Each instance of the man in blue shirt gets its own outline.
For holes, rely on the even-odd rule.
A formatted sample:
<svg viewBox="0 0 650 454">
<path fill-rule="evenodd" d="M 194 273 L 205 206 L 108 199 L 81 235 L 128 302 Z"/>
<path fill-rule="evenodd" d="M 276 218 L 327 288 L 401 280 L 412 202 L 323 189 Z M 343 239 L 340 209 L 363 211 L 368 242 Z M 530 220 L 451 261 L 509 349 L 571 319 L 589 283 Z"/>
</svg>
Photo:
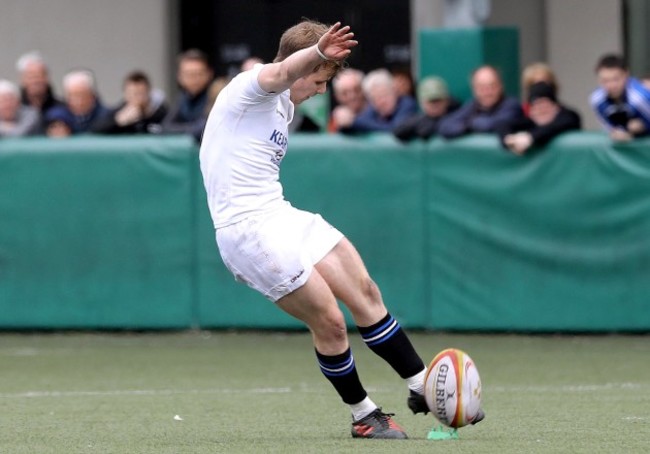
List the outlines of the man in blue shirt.
<svg viewBox="0 0 650 454">
<path fill-rule="evenodd" d="M 606 54 L 598 62 L 595 69 L 600 87 L 593 92 L 590 97 L 590 102 L 599 121 L 608 132 L 613 140 L 622 141 L 630 140 L 636 137 L 647 135 L 650 130 L 650 92 L 636 79 L 630 76 L 626 61 L 623 57 L 613 54 Z"/>
<path fill-rule="evenodd" d="M 416 113 L 418 109 L 417 101 L 412 96 L 399 96 L 395 87 L 393 78 L 388 70 L 383 68 L 372 71 L 365 76 L 362 82 L 362 89 L 368 101 L 367 107 L 355 117 L 350 115 L 351 124 L 339 124 L 341 132 L 348 133 L 382 131 L 391 132 L 395 126 Z"/>
<path fill-rule="evenodd" d="M 471 76 L 471 82 L 473 98 L 465 103 L 462 107 L 442 120 L 439 129 L 439 134 L 448 139 L 454 138 L 473 133 L 487 133 L 496 132 L 501 125 L 520 121 L 523 117 L 523 112 L 520 103 L 516 98 L 505 95 L 502 80 L 497 69 L 489 65 L 485 65 L 476 69 Z"/>
</svg>

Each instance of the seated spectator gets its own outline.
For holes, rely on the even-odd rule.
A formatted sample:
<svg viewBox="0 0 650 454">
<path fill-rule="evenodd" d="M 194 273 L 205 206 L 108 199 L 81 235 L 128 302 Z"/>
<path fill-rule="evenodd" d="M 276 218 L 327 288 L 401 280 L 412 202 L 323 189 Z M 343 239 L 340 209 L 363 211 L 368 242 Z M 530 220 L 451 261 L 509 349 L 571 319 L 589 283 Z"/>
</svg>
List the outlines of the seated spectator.
<svg viewBox="0 0 650 454">
<path fill-rule="evenodd" d="M 177 100 L 168 113 L 163 123 L 163 131 L 167 133 L 179 133 L 194 134 L 198 127 L 206 122 L 206 108 L 208 101 L 208 89 L 214 76 L 207 57 L 201 50 L 192 49 L 183 52 L 178 59 L 177 81 L 180 87 L 180 92 Z"/>
<path fill-rule="evenodd" d="M 418 109 L 417 102 L 414 98 L 407 96 L 398 96 L 392 76 L 387 69 L 378 69 L 367 74 L 362 81 L 362 88 L 365 96 L 368 101 L 368 105 L 353 121 L 350 125 L 341 125 L 341 132 L 365 132 L 382 131 L 391 132 L 393 128 L 407 118 L 416 113 Z"/>
<path fill-rule="evenodd" d="M 63 85 L 65 100 L 65 109 L 72 121 L 72 134 L 89 133 L 93 132 L 96 125 L 101 124 L 109 114 L 109 110 L 102 105 L 96 90 L 95 80 L 93 74 L 87 70 L 75 70 L 65 75 L 63 79 Z"/>
<path fill-rule="evenodd" d="M 161 92 L 152 90 L 151 84 L 147 75 L 140 71 L 134 71 L 126 76 L 123 85 L 123 102 L 117 107 L 111 110 L 104 120 L 98 123 L 94 128 L 95 132 L 111 134 L 130 134 L 157 133 L 161 131 L 161 124 L 167 113 L 167 108 L 164 102 L 164 97 Z"/>
<path fill-rule="evenodd" d="M 337 105 L 332 111 L 328 127 L 328 132 L 337 132 L 342 125 L 347 126 L 351 125 L 355 118 L 366 108 L 367 102 L 362 89 L 362 82 L 364 77 L 364 73 L 357 69 L 347 68 L 340 71 L 332 80 L 332 91 Z"/>
<path fill-rule="evenodd" d="M 500 75 L 494 67 L 487 65 L 480 67 L 473 72 L 471 79 L 473 98 L 465 103 L 462 107 L 442 120 L 439 129 L 439 134 L 448 139 L 472 133 L 484 133 L 495 132 L 499 124 L 517 121 L 524 116 L 519 102 L 516 98 L 505 96 L 504 90 Z"/>
<path fill-rule="evenodd" d="M 42 118 L 46 111 L 52 108 L 64 104 L 54 96 L 49 77 L 49 73 L 46 63 L 38 52 L 30 52 L 20 57 L 15 65 L 19 75 L 21 88 L 21 99 L 23 105 L 32 107 L 38 111 Z"/>
<path fill-rule="evenodd" d="M 40 117 L 38 111 L 34 108 L 22 105 L 20 101 L 20 91 L 17 85 L 7 80 L 0 80 L 0 137 L 19 137 L 34 134 L 39 129 Z"/>
<path fill-rule="evenodd" d="M 595 69 L 600 87 L 591 94 L 590 102 L 597 117 L 612 139 L 618 141 L 627 141 L 639 136 L 647 135 L 650 130 L 650 91 L 640 83 L 636 78 L 630 77 L 626 61 L 619 55 L 609 54 L 603 56 L 598 62 Z"/>
<path fill-rule="evenodd" d="M 418 84 L 417 91 L 418 100 L 421 112 L 406 119 L 396 126 L 393 131 L 394 135 L 403 142 L 417 138 L 428 139 L 437 134 L 439 125 L 442 118 L 460 107 L 459 103 L 450 97 L 446 83 L 442 78 L 431 76 L 424 79 Z"/>
<path fill-rule="evenodd" d="M 529 97 L 529 90 L 532 85 L 539 82 L 545 82 L 554 87 L 556 93 L 558 93 L 559 88 L 555 74 L 548 64 L 541 62 L 537 62 L 526 66 L 522 72 L 522 90 L 524 102 L 522 106 L 525 115 L 528 115 L 529 111 L 529 105 L 527 101 Z"/>
<path fill-rule="evenodd" d="M 61 138 L 70 136 L 72 134 L 74 122 L 73 118 L 69 111 L 63 106 L 57 106 L 48 110 L 45 114 L 43 124 L 44 122 L 45 135 L 52 138 Z"/>
<path fill-rule="evenodd" d="M 564 106 L 557 101 L 556 90 L 555 86 L 545 82 L 539 82 L 532 85 L 529 89 L 528 101 L 530 108 L 529 117 L 523 118 L 519 121 L 499 126 L 499 132 L 503 146 L 516 154 L 521 155 L 534 146 L 541 146 L 547 143 L 556 136 L 566 131 L 581 129 L 581 118 L 577 112 Z"/>
</svg>

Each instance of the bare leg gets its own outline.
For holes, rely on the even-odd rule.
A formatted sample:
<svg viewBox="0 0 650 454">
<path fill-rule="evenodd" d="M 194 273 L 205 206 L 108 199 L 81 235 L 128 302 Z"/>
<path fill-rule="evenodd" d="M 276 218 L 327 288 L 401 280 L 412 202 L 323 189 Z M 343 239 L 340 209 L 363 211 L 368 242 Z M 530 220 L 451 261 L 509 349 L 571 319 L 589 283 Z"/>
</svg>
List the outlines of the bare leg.
<svg viewBox="0 0 650 454">
<path fill-rule="evenodd" d="M 334 355 L 339 354 L 348 348 L 347 332 L 344 317 L 338 306 L 334 295 L 323 278 L 317 270 L 313 270 L 312 274 L 304 285 L 298 289 L 278 300 L 276 304 L 283 310 L 294 317 L 306 323 L 312 334 L 315 347 L 321 353 L 325 355 Z"/>
<path fill-rule="evenodd" d="M 343 238 L 331 252 L 317 264 L 316 268 L 322 276 L 335 296 L 341 300 L 349 309 L 358 326 L 369 326 L 381 319 L 387 314 L 379 288 L 370 277 L 360 256 L 354 247 L 347 238 Z"/>
</svg>

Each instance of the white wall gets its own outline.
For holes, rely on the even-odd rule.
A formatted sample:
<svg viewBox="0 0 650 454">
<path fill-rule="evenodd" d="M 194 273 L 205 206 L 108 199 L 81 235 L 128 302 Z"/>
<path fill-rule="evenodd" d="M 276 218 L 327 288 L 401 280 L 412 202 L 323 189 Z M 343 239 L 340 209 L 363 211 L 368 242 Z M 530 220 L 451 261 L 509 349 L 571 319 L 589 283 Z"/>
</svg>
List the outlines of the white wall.
<svg viewBox="0 0 650 454">
<path fill-rule="evenodd" d="M 15 62 L 20 55 L 31 50 L 39 50 L 48 62 L 57 95 L 61 95 L 61 78 L 69 70 L 76 67 L 87 67 L 96 73 L 100 95 L 109 106 L 120 100 L 122 79 L 127 72 L 138 68 L 148 73 L 154 86 L 167 91 L 173 86 L 173 76 L 170 72 L 170 63 L 177 44 L 171 39 L 174 35 L 169 26 L 170 7 L 167 0 L 0 0 L 0 78 L 6 78 L 17 82 L 18 76 L 15 69 Z"/>
<path fill-rule="evenodd" d="M 546 29 L 545 0 L 491 0 L 491 14 L 485 26 L 514 26 L 518 28 L 519 34 L 519 49 L 520 70 L 528 64 L 539 61 L 544 61 L 546 57 L 546 48 L 545 35 Z"/>
<path fill-rule="evenodd" d="M 560 98 L 567 104 L 579 110 L 582 115 L 584 129 L 600 129 L 588 102 L 589 95 L 596 86 L 596 80 L 593 69 L 600 56 L 608 52 L 622 52 L 623 45 L 622 36 L 622 15 L 621 0 L 547 0 L 547 54 L 548 62 L 558 75 L 560 86 Z"/>
</svg>

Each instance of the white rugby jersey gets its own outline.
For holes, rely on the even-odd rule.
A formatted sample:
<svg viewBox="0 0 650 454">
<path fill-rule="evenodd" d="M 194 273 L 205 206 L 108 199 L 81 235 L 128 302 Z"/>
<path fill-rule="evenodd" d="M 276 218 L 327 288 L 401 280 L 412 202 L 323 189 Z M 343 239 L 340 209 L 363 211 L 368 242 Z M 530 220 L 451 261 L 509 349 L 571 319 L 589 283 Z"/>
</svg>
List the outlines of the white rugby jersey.
<svg viewBox="0 0 650 454">
<path fill-rule="evenodd" d="M 282 187 L 279 181 L 279 167 L 286 152 L 288 125 L 293 118 L 294 106 L 289 97 L 289 90 L 282 93 L 266 93 L 258 84 L 258 75 L 263 65 L 259 64 L 252 70 L 240 73 L 221 91 L 209 115 L 203 137 L 200 152 L 200 165 L 207 194 L 209 209 L 216 229 L 241 221 L 251 215 L 266 212 L 288 203 L 284 199 Z"/>
</svg>

